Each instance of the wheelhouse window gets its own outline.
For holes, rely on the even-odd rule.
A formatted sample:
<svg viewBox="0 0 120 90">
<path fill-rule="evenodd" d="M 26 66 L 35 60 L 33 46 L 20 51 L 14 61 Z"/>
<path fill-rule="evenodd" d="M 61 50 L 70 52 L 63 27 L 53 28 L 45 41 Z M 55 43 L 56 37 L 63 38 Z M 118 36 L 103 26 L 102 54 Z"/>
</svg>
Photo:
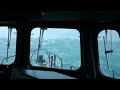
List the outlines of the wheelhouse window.
<svg viewBox="0 0 120 90">
<path fill-rule="evenodd" d="M 31 35 L 30 54 L 30 61 L 31 65 L 35 66 L 44 67 L 55 68 L 60 69 L 75 70 L 79 68 L 80 68 L 81 63 L 80 49 L 80 34 L 78 30 L 74 29 L 69 29 L 51 28 L 35 28 L 31 31 Z"/>
<path fill-rule="evenodd" d="M 120 50 L 119 46 L 120 48 L 120 43 L 119 36 L 118 32 L 114 30 L 106 29 L 108 30 L 104 30 L 99 33 L 98 37 L 99 57 L 100 70 L 103 75 L 113 78 L 120 79 Z"/>
<path fill-rule="evenodd" d="M 6 26 L 2 27 L 0 27 L 0 64 L 5 65 L 9 65 L 13 63 L 15 59 L 16 47 L 16 29 L 11 27 L 6 27 L 8 26 L 4 27 Z"/>
</svg>

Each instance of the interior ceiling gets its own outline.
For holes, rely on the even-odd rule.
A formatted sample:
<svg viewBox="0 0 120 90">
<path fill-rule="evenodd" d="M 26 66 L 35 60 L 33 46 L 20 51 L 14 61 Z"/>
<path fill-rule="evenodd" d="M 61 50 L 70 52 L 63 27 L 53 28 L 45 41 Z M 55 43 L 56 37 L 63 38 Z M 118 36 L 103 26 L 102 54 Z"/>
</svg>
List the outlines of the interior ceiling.
<svg viewBox="0 0 120 90">
<path fill-rule="evenodd" d="M 14 12 L 10 12 L 11 11 L 7 12 L 3 12 L 3 14 L 1 11 L 0 17 L 0 21 L 6 21 L 4 20 L 13 21 L 17 19 L 26 18 L 30 20 L 39 21 L 119 21 L 120 19 L 120 11 L 41 11 L 31 12 L 33 11 L 29 12 L 18 12 L 20 11 Z"/>
</svg>

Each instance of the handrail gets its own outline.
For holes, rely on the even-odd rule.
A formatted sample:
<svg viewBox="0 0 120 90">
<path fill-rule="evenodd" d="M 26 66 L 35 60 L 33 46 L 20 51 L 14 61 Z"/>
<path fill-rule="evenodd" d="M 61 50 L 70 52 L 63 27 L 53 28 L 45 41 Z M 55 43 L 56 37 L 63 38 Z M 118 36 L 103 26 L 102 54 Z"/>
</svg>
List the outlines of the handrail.
<svg viewBox="0 0 120 90">
<path fill-rule="evenodd" d="M 70 70 L 72 70 L 72 68 L 77 69 L 76 67 L 72 66 L 71 65 Z"/>
<path fill-rule="evenodd" d="M 2 60 L 1 64 L 3 64 L 4 60 L 8 59 L 7 58 L 7 57 L 3 59 Z M 13 56 L 9 56 L 8 58 L 16 57 L 15 56 L 14 54 Z"/>
<path fill-rule="evenodd" d="M 119 78 L 120 76 L 120 75 L 114 71 L 114 70 L 101 65 L 99 66 L 106 68 L 112 72 L 113 74 L 113 79 L 115 75 L 116 74 Z"/>
<path fill-rule="evenodd" d="M 33 56 L 38 49 L 30 51 L 31 52 L 35 51 L 34 52 L 30 58 L 30 60 L 31 60 Z"/>
<path fill-rule="evenodd" d="M 62 59 L 62 58 L 52 52 L 51 52 L 46 49 L 41 49 L 39 50 L 44 50 L 51 53 L 52 54 L 56 55 L 58 58 Z M 36 49 L 29 52 L 37 51 L 39 49 Z M 32 55 L 30 59 L 31 59 L 33 55 Z"/>
<path fill-rule="evenodd" d="M 52 54 L 53 54 L 59 58 L 60 59 L 57 59 L 61 61 L 61 70 L 63 66 L 62 61 L 62 58 L 55 54 L 45 49 L 41 49 L 39 50 L 44 50 Z M 38 49 L 36 49 L 29 52 L 33 52 L 34 50 L 34 52 L 30 58 L 30 60 L 31 60 L 33 56 Z M 8 59 L 7 58 L 6 56 L 6 58 L 2 59 L 1 65 L 2 63 L 3 65 L 4 60 Z M 7 57 L 9 58 L 11 58 L 17 56 L 15 55 L 11 56 Z M 55 66 L 53 63 L 51 64 L 58 68 L 59 67 Z"/>
<path fill-rule="evenodd" d="M 58 60 L 60 60 L 61 64 L 61 70 L 63 67 L 62 58 L 52 52 L 51 52 L 46 49 L 39 49 L 41 50 L 45 50 L 47 52 L 48 58 L 49 60 L 49 56 L 48 53 L 52 54 L 59 58 Z M 34 52 L 30 58 L 30 62 L 35 53 L 38 49 L 36 49 L 29 52 L 33 52 L 34 50 Z M 53 67 L 58 67 L 55 65 L 53 63 L 51 64 L 55 66 Z"/>
</svg>

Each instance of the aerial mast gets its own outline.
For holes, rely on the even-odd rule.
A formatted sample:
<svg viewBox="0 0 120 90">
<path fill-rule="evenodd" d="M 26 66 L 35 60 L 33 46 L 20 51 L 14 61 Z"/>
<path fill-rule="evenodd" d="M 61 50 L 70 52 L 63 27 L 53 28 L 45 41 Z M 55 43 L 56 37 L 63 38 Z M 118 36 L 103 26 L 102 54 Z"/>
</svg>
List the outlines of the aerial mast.
<svg viewBox="0 0 120 90">
<path fill-rule="evenodd" d="M 108 54 L 109 53 L 113 54 L 111 53 L 113 53 L 112 46 L 112 31 L 110 32 L 111 36 L 111 50 L 107 50 L 107 35 L 108 33 L 106 29 L 105 31 L 105 36 L 103 36 L 104 44 L 105 52 L 107 64 L 108 69 L 109 67 Z"/>
</svg>

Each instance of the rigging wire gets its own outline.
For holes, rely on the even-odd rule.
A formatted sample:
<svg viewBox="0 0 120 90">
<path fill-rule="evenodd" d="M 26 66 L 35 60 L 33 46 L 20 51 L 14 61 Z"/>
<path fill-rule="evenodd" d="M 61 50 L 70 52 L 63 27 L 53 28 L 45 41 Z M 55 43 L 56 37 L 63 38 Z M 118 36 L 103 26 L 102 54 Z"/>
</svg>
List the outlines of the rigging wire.
<svg viewBox="0 0 120 90">
<path fill-rule="evenodd" d="M 107 64 L 108 69 L 109 67 L 108 54 L 109 53 L 113 54 L 111 53 L 113 53 L 112 46 L 112 31 L 111 29 L 110 34 L 111 44 L 110 42 L 111 46 L 111 50 L 107 50 L 107 33 L 108 35 L 107 30 L 105 30 L 105 37 L 103 36 L 104 43 L 105 51 L 106 58 Z"/>
<path fill-rule="evenodd" d="M 11 40 L 12 28 L 10 27 L 8 27 L 8 36 L 7 49 L 7 57 L 6 62 L 8 62 L 8 57 L 10 45 Z"/>
<path fill-rule="evenodd" d="M 111 56 L 113 51 L 112 46 L 112 29 L 110 33 L 111 39 Z"/>
<path fill-rule="evenodd" d="M 38 62 L 39 54 L 39 52 L 41 48 L 42 41 L 44 32 L 44 28 L 42 28 L 40 29 L 39 38 L 38 48 L 37 57 L 37 61 L 35 62 Z"/>
<path fill-rule="evenodd" d="M 105 37 L 103 36 L 104 43 L 105 51 L 106 58 L 107 64 L 108 69 L 109 68 L 109 64 L 108 57 L 107 52 L 108 54 L 107 47 L 107 30 L 105 30 Z"/>
</svg>

